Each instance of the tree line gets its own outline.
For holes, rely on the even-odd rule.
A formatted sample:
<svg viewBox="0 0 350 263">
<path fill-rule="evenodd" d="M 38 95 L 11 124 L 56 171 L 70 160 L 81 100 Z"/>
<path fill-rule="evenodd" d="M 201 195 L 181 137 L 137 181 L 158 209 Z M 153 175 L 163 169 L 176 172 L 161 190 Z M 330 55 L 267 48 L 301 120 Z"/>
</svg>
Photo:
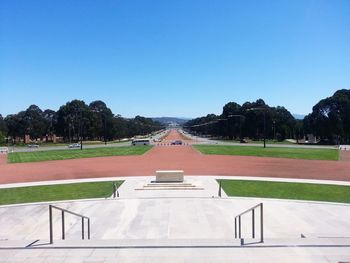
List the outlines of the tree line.
<svg viewBox="0 0 350 263">
<path fill-rule="evenodd" d="M 232 139 L 241 139 L 247 137 L 253 139 L 262 139 L 265 135 L 267 139 L 283 140 L 287 138 L 292 138 L 298 140 L 310 134 L 314 135 L 326 144 L 350 143 L 350 90 L 343 89 L 337 91 L 331 96 L 321 100 L 313 107 L 312 112 L 302 120 L 296 120 L 288 110 L 281 106 L 271 107 L 261 99 L 254 102 L 246 102 L 241 105 L 232 101 L 224 105 L 221 115 L 210 114 L 191 120 L 184 124 L 184 128 L 194 133 Z M 82 100 L 72 100 L 59 108 L 57 112 L 49 109 L 42 111 L 37 105 L 32 105 L 27 109 L 16 114 L 11 114 L 5 117 L 0 116 L 0 144 L 6 143 L 6 138 L 23 138 L 26 133 L 33 139 L 44 139 L 55 134 L 70 142 L 77 141 L 80 137 L 91 140 L 111 140 L 132 137 L 136 135 L 144 135 L 163 128 L 162 124 L 149 118 L 139 116 L 129 119 L 113 114 L 103 101 L 93 101 L 88 105 Z"/>
<path fill-rule="evenodd" d="M 27 109 L 16 114 L 7 115 L 4 119 L 0 114 L 0 143 L 5 143 L 7 138 L 15 139 L 16 138 L 24 138 L 25 135 L 29 135 L 32 140 L 40 139 L 43 140 L 47 139 L 55 134 L 67 142 L 71 142 L 78 141 L 81 137 L 85 140 L 94 140 L 109 141 L 124 138 L 129 138 L 138 135 L 145 135 L 164 128 L 161 123 L 154 121 L 150 118 L 139 116 L 130 119 L 124 118 L 119 115 L 114 115 L 104 102 L 99 100 L 91 102 L 88 106 L 83 100 L 72 100 L 59 108 L 58 112 L 48 109 L 43 111 L 37 105 L 30 105 Z"/>
<path fill-rule="evenodd" d="M 318 136 L 322 139 L 328 142 L 337 143 L 350 143 L 350 90 L 343 89 L 337 91 L 330 97 L 325 98 L 320 101 L 313 107 L 313 111 L 305 117 L 303 122 L 305 131 L 309 133 L 313 133 Z"/>
<path fill-rule="evenodd" d="M 271 107 L 260 98 L 254 102 L 245 102 L 242 106 L 235 102 L 230 102 L 223 106 L 222 114 L 218 115 L 213 114 L 193 119 L 187 122 L 184 127 L 192 133 L 230 139 L 242 139 L 246 137 L 253 139 L 262 139 L 265 135 L 267 139 L 273 139 L 281 141 L 289 138 L 299 140 L 306 137 L 308 134 L 312 134 L 318 138 L 321 143 L 327 144 L 350 143 L 350 90 L 342 90 L 335 92 L 333 96 L 322 100 L 314 106 L 312 112 L 302 120 L 297 120 L 293 116 L 286 108 L 279 106 L 275 107 Z"/>
<path fill-rule="evenodd" d="M 271 107 L 265 103 L 262 99 L 258 99 L 256 102 L 247 102 L 241 105 L 235 102 L 230 102 L 223 106 L 223 110 L 221 115 L 210 114 L 206 116 L 191 120 L 186 123 L 185 128 L 192 132 L 202 134 L 230 139 L 243 139 L 243 137 L 248 137 L 254 139 L 258 139 L 263 138 L 265 133 L 266 138 L 274 138 L 278 140 L 283 140 L 286 138 L 291 138 L 295 132 L 295 127 L 296 121 L 290 112 L 283 107 Z"/>
</svg>

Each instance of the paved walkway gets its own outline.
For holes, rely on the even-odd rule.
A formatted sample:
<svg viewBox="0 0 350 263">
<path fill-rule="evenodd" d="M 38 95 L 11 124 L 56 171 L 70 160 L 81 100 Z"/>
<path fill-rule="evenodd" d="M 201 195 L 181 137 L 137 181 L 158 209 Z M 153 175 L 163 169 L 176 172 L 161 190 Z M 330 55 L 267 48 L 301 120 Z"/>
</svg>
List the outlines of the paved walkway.
<svg viewBox="0 0 350 263">
<path fill-rule="evenodd" d="M 7 154 L 1 153 L 0 154 L 0 165 L 6 165 L 7 163 Z"/>
<path fill-rule="evenodd" d="M 341 153 L 341 161 L 350 163 L 350 148 L 349 146 L 348 150 L 344 151 L 346 150 L 342 150 Z"/>
<path fill-rule="evenodd" d="M 62 180 L 40 181 L 21 183 L 0 184 L 0 189 L 3 188 L 21 187 L 42 185 L 69 184 L 74 183 L 93 182 L 105 181 L 122 180 L 129 180 L 124 184 L 135 182 L 144 182 L 142 183 L 138 183 L 138 186 L 143 185 L 143 183 L 149 182 L 155 180 L 155 176 L 139 176 L 135 177 L 106 177 L 94 178 L 74 179 Z M 346 185 L 350 186 L 350 181 L 321 180 L 309 179 L 280 178 L 266 177 L 258 177 L 236 176 L 231 176 L 203 175 L 197 176 L 185 175 L 185 181 L 191 179 L 191 182 L 201 181 L 205 181 L 205 178 L 210 179 L 214 178 L 219 179 L 244 180 L 253 180 L 283 182 L 305 183 L 322 184 Z M 196 185 L 203 186 L 203 182 Z"/>
</svg>

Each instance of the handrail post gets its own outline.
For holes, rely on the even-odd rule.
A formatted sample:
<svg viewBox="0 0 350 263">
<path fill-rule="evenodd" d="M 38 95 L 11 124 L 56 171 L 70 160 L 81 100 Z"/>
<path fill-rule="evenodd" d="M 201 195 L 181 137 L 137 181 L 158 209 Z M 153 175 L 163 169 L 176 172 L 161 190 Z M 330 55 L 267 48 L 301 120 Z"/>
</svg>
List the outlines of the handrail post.
<svg viewBox="0 0 350 263">
<path fill-rule="evenodd" d="M 84 240 L 84 217 L 82 217 L 82 240 Z"/>
<path fill-rule="evenodd" d="M 117 184 L 113 183 L 113 198 L 116 198 L 116 185 Z"/>
<path fill-rule="evenodd" d="M 90 218 L 88 218 L 88 238 L 90 241 Z"/>
<path fill-rule="evenodd" d="M 265 242 L 264 241 L 263 232 L 263 203 L 261 203 L 260 206 L 260 225 L 261 223 L 260 228 L 261 234 L 260 232 L 261 238 L 261 243 Z"/>
<path fill-rule="evenodd" d="M 64 210 L 61 211 L 62 223 L 62 240 L 65 240 L 65 221 L 64 214 Z"/>
<path fill-rule="evenodd" d="M 255 209 L 253 209 L 252 212 L 252 238 L 255 238 Z"/>
<path fill-rule="evenodd" d="M 53 232 L 52 217 L 52 205 L 49 205 L 49 228 L 50 240 L 50 244 L 53 244 Z"/>
<path fill-rule="evenodd" d="M 241 238 L 241 216 L 238 217 L 239 225 L 239 238 Z"/>
<path fill-rule="evenodd" d="M 234 228 L 235 234 L 235 238 L 237 238 L 237 218 L 235 217 L 234 221 L 235 219 L 235 223 L 233 224 L 235 224 Z"/>
</svg>

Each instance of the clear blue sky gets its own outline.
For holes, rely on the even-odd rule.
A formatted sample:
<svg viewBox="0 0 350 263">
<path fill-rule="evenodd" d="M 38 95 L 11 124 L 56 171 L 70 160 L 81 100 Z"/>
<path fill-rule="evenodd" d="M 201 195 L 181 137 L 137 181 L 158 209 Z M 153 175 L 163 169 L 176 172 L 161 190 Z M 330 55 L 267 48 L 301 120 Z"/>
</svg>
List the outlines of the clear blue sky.
<svg viewBox="0 0 350 263">
<path fill-rule="evenodd" d="M 237 1 L 233 0 L 172 0 L 147 1 L 119 0 L 61 0 L 57 1 L 37 0 L 2 0 L 0 10 L 0 114 L 5 115 L 26 109 L 30 104 L 35 104 L 44 109 L 49 108 L 55 110 L 72 99 L 82 99 L 87 103 L 97 99 L 105 101 L 115 114 L 131 117 L 136 115 L 153 116 L 173 116 L 196 117 L 211 113 L 221 113 L 223 105 L 230 101 L 241 103 L 262 98 L 271 106 L 283 105 L 293 113 L 307 114 L 320 99 L 330 96 L 338 89 L 350 89 L 350 0 L 344 0 L 254 0 Z"/>
</svg>

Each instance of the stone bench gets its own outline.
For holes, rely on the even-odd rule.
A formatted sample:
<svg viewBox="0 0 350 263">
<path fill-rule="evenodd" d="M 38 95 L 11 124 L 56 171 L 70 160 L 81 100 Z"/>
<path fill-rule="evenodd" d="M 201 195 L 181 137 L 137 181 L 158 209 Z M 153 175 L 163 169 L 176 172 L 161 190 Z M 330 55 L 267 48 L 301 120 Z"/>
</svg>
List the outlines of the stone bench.
<svg viewBox="0 0 350 263">
<path fill-rule="evenodd" d="M 8 147 L 0 147 L 0 153 L 8 153 Z"/>
<path fill-rule="evenodd" d="M 157 171 L 156 172 L 156 182 L 183 182 L 184 180 L 184 171 L 182 170 L 159 170 Z"/>
</svg>

